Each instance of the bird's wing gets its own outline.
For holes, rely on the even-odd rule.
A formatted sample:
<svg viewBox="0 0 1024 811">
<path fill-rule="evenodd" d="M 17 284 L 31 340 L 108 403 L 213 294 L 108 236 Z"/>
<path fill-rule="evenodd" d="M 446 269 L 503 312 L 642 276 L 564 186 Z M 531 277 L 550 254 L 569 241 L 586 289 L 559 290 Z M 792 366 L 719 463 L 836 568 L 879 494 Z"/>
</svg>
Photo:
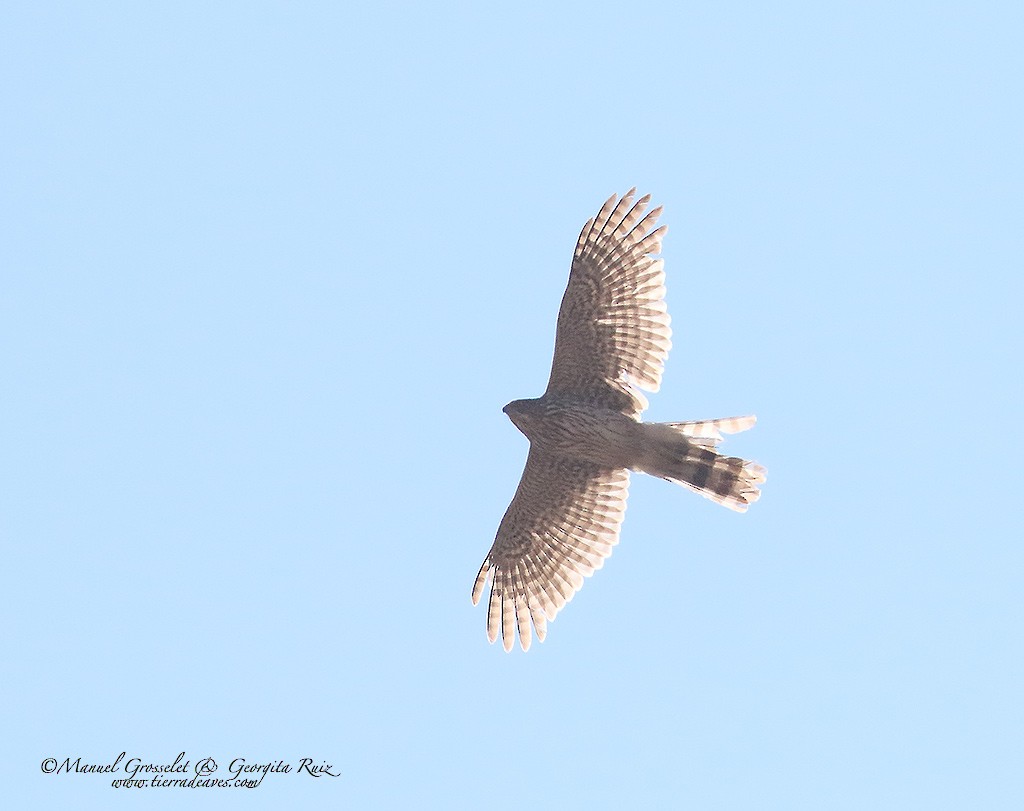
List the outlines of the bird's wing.
<svg viewBox="0 0 1024 811">
<path fill-rule="evenodd" d="M 495 540 L 479 572 L 472 593 L 473 604 L 478 604 L 488 579 L 492 580 L 487 618 L 487 634 L 493 644 L 500 630 L 505 651 L 511 650 L 517 628 L 522 649 L 527 651 L 532 640 L 531 619 L 539 640 L 544 641 L 546 625 L 583 585 L 583 579 L 601 567 L 617 542 L 626 506 L 629 476 L 627 469 L 612 470 L 531 449 L 519 487 L 500 525 Z"/>
<path fill-rule="evenodd" d="M 554 358 L 547 390 L 548 395 L 568 394 L 636 416 L 648 405 L 640 389 L 657 392 L 671 342 L 670 321 L 663 298 L 665 293 L 663 262 L 650 256 L 659 252 L 666 226 L 654 227 L 661 210 L 660 206 L 643 215 L 650 200 L 649 194 L 634 201 L 635 188 L 619 199 L 613 195 L 583 228 L 576 247 L 569 278 L 559 311 Z"/>
</svg>

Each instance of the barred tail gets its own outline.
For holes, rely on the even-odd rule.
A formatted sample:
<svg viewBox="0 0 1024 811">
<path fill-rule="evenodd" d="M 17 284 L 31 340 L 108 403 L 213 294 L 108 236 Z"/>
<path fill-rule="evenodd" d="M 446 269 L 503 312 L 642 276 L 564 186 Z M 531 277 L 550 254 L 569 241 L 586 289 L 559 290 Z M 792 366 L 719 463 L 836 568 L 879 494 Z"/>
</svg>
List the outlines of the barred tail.
<svg viewBox="0 0 1024 811">
<path fill-rule="evenodd" d="M 727 457 L 719 454 L 716 448 L 724 433 L 733 433 L 751 428 L 756 419 L 752 416 L 738 418 L 682 423 L 657 423 L 645 425 L 645 444 L 643 456 L 637 467 L 642 471 L 685 486 L 722 505 L 739 512 L 745 512 L 750 504 L 761 496 L 757 485 L 766 481 L 766 469 L 761 465 L 735 457 Z"/>
</svg>

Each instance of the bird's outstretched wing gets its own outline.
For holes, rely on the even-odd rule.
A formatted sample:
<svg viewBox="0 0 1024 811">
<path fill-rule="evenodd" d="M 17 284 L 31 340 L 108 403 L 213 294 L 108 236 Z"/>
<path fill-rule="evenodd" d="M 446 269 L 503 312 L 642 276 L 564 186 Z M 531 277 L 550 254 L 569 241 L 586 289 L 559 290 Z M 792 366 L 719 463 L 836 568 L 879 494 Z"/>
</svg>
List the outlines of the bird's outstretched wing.
<svg viewBox="0 0 1024 811">
<path fill-rule="evenodd" d="M 629 477 L 627 469 L 610 470 L 550 454 L 531 448 L 519 487 L 500 525 L 495 540 L 479 572 L 472 593 L 473 605 L 478 603 L 489 578 L 491 582 L 486 633 L 493 644 L 500 631 L 505 651 L 511 650 L 517 629 L 522 650 L 528 650 L 532 641 L 531 621 L 541 642 L 546 634 L 546 626 L 582 585 L 583 579 L 601 567 L 617 542 L 626 505 Z"/>
<path fill-rule="evenodd" d="M 654 228 L 662 208 L 658 207 L 644 215 L 650 195 L 633 202 L 634 188 L 620 199 L 613 195 L 583 228 L 576 247 L 569 278 L 559 311 L 553 364 L 546 394 L 565 394 L 636 416 L 647 407 L 646 400 L 638 389 L 657 392 L 671 342 L 670 321 L 663 298 L 665 292 L 663 262 L 650 256 L 659 252 L 666 226 Z"/>
</svg>

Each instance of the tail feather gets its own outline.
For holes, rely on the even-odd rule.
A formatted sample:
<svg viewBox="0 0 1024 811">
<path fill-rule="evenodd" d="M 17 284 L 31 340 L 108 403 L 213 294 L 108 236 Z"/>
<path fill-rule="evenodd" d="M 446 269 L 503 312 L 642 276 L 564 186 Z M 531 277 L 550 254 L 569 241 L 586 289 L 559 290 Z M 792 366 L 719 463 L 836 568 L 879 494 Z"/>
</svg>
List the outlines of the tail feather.
<svg viewBox="0 0 1024 811">
<path fill-rule="evenodd" d="M 747 417 L 680 423 L 656 423 L 647 425 L 645 433 L 647 440 L 644 458 L 638 468 L 642 471 L 687 487 L 732 510 L 743 512 L 761 496 L 758 485 L 766 481 L 766 469 L 757 463 L 719 454 L 716 448 L 724 433 L 733 433 L 751 428 L 756 418 Z"/>
<path fill-rule="evenodd" d="M 710 440 L 706 443 L 715 446 L 723 439 L 722 434 L 732 434 L 741 432 L 752 428 L 756 422 L 756 416 L 751 415 L 740 417 L 722 418 L 709 420 L 668 423 L 663 423 L 692 439 L 703 439 Z"/>
<path fill-rule="evenodd" d="M 759 464 L 734 457 L 717 456 L 710 466 L 705 462 L 698 462 L 693 465 L 692 474 L 699 479 L 706 470 L 707 474 L 704 484 L 699 484 L 687 478 L 666 477 L 670 481 L 680 484 L 721 505 L 738 512 L 746 512 L 749 506 L 760 498 L 761 493 L 757 486 L 766 481 L 766 469 Z M 692 472 L 687 470 L 684 476 Z"/>
</svg>

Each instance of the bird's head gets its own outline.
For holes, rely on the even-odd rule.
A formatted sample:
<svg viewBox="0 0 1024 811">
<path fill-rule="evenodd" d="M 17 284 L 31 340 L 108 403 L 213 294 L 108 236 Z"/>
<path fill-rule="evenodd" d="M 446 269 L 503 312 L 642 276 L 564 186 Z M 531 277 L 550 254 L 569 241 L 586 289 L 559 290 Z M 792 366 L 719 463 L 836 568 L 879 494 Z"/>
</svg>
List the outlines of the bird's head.
<svg viewBox="0 0 1024 811">
<path fill-rule="evenodd" d="M 529 437 L 528 429 L 542 413 L 543 407 L 537 399 L 522 399 L 513 401 L 504 406 L 503 411 L 517 427 L 521 431 Z"/>
</svg>

